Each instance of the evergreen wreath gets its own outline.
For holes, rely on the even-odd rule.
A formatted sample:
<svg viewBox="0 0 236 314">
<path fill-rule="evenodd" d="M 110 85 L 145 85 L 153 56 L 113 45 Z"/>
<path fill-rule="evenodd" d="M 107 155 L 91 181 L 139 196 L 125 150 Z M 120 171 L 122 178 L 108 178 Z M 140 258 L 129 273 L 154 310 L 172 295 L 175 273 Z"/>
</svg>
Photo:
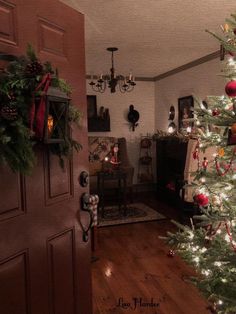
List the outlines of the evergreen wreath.
<svg viewBox="0 0 236 314">
<path fill-rule="evenodd" d="M 0 164 L 6 164 L 11 168 L 13 172 L 18 172 L 22 174 L 30 174 L 36 163 L 36 158 L 34 150 L 34 145 L 41 141 L 35 137 L 30 127 L 30 114 L 32 105 L 33 97 L 38 97 L 42 96 L 42 89 L 37 90 L 44 77 L 49 74 L 52 78 L 50 84 L 51 86 L 56 87 L 68 95 L 71 93 L 71 87 L 62 79 L 58 77 L 58 73 L 54 70 L 49 62 L 42 64 L 37 57 L 33 48 L 28 44 L 26 56 L 22 56 L 13 61 L 9 62 L 6 68 L 0 74 Z M 65 135 L 63 143 L 55 143 L 48 145 L 50 151 L 58 156 L 62 167 L 64 164 L 63 157 L 69 158 L 74 148 L 77 151 L 83 147 L 69 135 Z M 74 122 L 79 125 L 81 114 L 77 108 L 70 104 L 69 107 L 68 119 L 70 124 Z"/>
</svg>

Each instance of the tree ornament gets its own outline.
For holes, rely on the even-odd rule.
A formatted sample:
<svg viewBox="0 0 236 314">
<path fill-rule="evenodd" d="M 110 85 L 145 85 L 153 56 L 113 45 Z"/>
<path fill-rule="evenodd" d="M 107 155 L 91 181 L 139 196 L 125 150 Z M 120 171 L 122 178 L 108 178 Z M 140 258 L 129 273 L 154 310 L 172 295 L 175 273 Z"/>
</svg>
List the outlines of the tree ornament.
<svg viewBox="0 0 236 314">
<path fill-rule="evenodd" d="M 236 27 L 233 31 L 236 36 Z"/>
<path fill-rule="evenodd" d="M 0 112 L 0 116 L 1 116 L 6 120 L 13 121 L 17 119 L 18 115 L 17 109 L 16 106 L 12 105 L 8 104 L 10 105 L 5 105 L 1 108 Z"/>
<path fill-rule="evenodd" d="M 216 109 L 213 109 L 212 114 L 212 116 L 217 116 L 221 113 L 220 112 L 218 108 L 214 108 Z"/>
<path fill-rule="evenodd" d="M 236 134 L 236 123 L 235 123 L 231 126 L 231 130 L 232 134 Z"/>
<path fill-rule="evenodd" d="M 223 27 L 222 26 L 223 30 L 223 31 L 227 33 L 230 29 L 229 24 L 225 23 Z"/>
<path fill-rule="evenodd" d="M 201 193 L 194 196 L 194 198 L 195 200 L 199 206 L 203 206 L 203 207 L 209 204 L 209 200 L 208 196 L 204 195 L 206 194 Z"/>
<path fill-rule="evenodd" d="M 206 170 L 208 165 L 208 161 L 206 157 L 204 157 L 202 164 L 203 169 Z"/>
<path fill-rule="evenodd" d="M 167 254 L 168 257 L 174 257 L 175 255 L 175 251 L 170 249 Z"/>
<path fill-rule="evenodd" d="M 234 158 L 236 153 L 236 149 L 234 148 L 232 152 L 232 155 L 229 162 L 227 163 L 229 164 L 225 164 L 221 165 L 219 162 L 217 157 L 215 157 L 215 165 L 217 172 L 219 176 L 223 176 L 226 175 L 231 168 L 233 163 Z M 221 168 L 224 168 L 225 169 L 223 172 Z"/>
<path fill-rule="evenodd" d="M 233 81 L 228 82 L 225 87 L 225 91 L 228 96 L 231 97 L 236 97 L 236 82 L 235 80 L 231 80 Z"/>
<path fill-rule="evenodd" d="M 199 155 L 199 150 L 200 149 L 196 148 L 193 153 L 193 158 L 194 160 L 198 159 Z"/>
<path fill-rule="evenodd" d="M 218 155 L 219 157 L 223 157 L 225 155 L 225 151 L 224 148 L 220 148 L 218 151 Z"/>
</svg>

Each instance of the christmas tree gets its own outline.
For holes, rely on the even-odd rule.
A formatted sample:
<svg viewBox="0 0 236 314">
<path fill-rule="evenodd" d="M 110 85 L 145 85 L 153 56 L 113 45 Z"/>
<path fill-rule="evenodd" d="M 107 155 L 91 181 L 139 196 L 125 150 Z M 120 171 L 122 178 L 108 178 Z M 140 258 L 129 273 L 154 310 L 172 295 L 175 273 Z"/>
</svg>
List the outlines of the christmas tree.
<svg viewBox="0 0 236 314">
<path fill-rule="evenodd" d="M 231 15 L 231 18 L 226 20 L 226 24 L 221 27 L 223 33 L 219 35 L 209 32 L 219 40 L 225 54 L 224 67 L 221 74 L 226 78 L 225 96 L 208 96 L 205 103 L 195 99 L 197 107 L 194 120 L 197 127 L 197 143 L 192 156 L 197 164 L 197 170 L 193 175 L 193 181 L 190 185 L 193 189 L 193 198 L 198 207 L 198 212 L 191 222 L 191 226 L 184 226 L 176 223 L 180 231 L 176 233 L 168 233 L 168 243 L 175 246 L 182 257 L 197 269 L 197 277 L 192 279 L 212 304 L 211 309 L 212 313 L 236 313 L 236 15 Z M 200 152 L 206 153 L 210 147 L 214 147 L 214 153 L 204 158 L 200 157 Z"/>
</svg>

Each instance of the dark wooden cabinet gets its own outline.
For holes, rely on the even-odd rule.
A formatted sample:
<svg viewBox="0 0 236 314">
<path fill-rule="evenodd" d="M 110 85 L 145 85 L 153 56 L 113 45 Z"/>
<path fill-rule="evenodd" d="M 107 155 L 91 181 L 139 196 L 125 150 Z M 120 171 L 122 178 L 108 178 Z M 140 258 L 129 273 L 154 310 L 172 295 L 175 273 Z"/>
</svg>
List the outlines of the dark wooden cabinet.
<svg viewBox="0 0 236 314">
<path fill-rule="evenodd" d="M 181 199 L 180 193 L 184 182 L 184 171 L 187 152 L 187 146 L 188 142 L 181 141 L 177 138 L 173 137 L 169 137 L 167 138 L 157 139 L 156 144 L 156 158 L 157 180 L 157 194 L 158 198 L 173 205 L 177 207 L 180 205 Z"/>
</svg>

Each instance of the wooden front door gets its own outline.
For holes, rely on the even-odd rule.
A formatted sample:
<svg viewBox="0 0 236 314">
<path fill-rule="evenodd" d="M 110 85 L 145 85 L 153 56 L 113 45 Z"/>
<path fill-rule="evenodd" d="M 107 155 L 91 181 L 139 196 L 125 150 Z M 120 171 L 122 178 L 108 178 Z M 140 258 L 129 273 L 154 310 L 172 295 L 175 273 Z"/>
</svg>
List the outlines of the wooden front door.
<svg viewBox="0 0 236 314">
<path fill-rule="evenodd" d="M 78 106 L 84 115 L 80 130 L 75 129 L 73 134 L 83 146 L 83 150 L 78 154 L 74 154 L 73 161 L 66 163 L 65 171 L 60 168 L 57 157 L 50 155 L 46 148 L 36 148 L 37 156 L 37 164 L 31 176 L 25 177 L 13 173 L 6 167 L 0 167 L 0 314 L 7 314 L 88 314 L 92 314 L 91 295 L 90 256 L 90 242 L 83 242 L 79 219 L 84 225 L 88 224 L 88 215 L 80 210 L 80 196 L 88 190 L 79 186 L 78 178 L 81 171 L 88 169 L 87 158 L 86 96 L 85 85 L 84 18 L 81 14 L 56 0 L 0 0 L 0 52 L 18 55 L 25 54 L 28 42 L 34 47 L 41 61 L 50 61 L 54 68 L 58 68 L 60 77 L 66 79 L 73 88 L 72 99 L 73 104 Z"/>
</svg>

